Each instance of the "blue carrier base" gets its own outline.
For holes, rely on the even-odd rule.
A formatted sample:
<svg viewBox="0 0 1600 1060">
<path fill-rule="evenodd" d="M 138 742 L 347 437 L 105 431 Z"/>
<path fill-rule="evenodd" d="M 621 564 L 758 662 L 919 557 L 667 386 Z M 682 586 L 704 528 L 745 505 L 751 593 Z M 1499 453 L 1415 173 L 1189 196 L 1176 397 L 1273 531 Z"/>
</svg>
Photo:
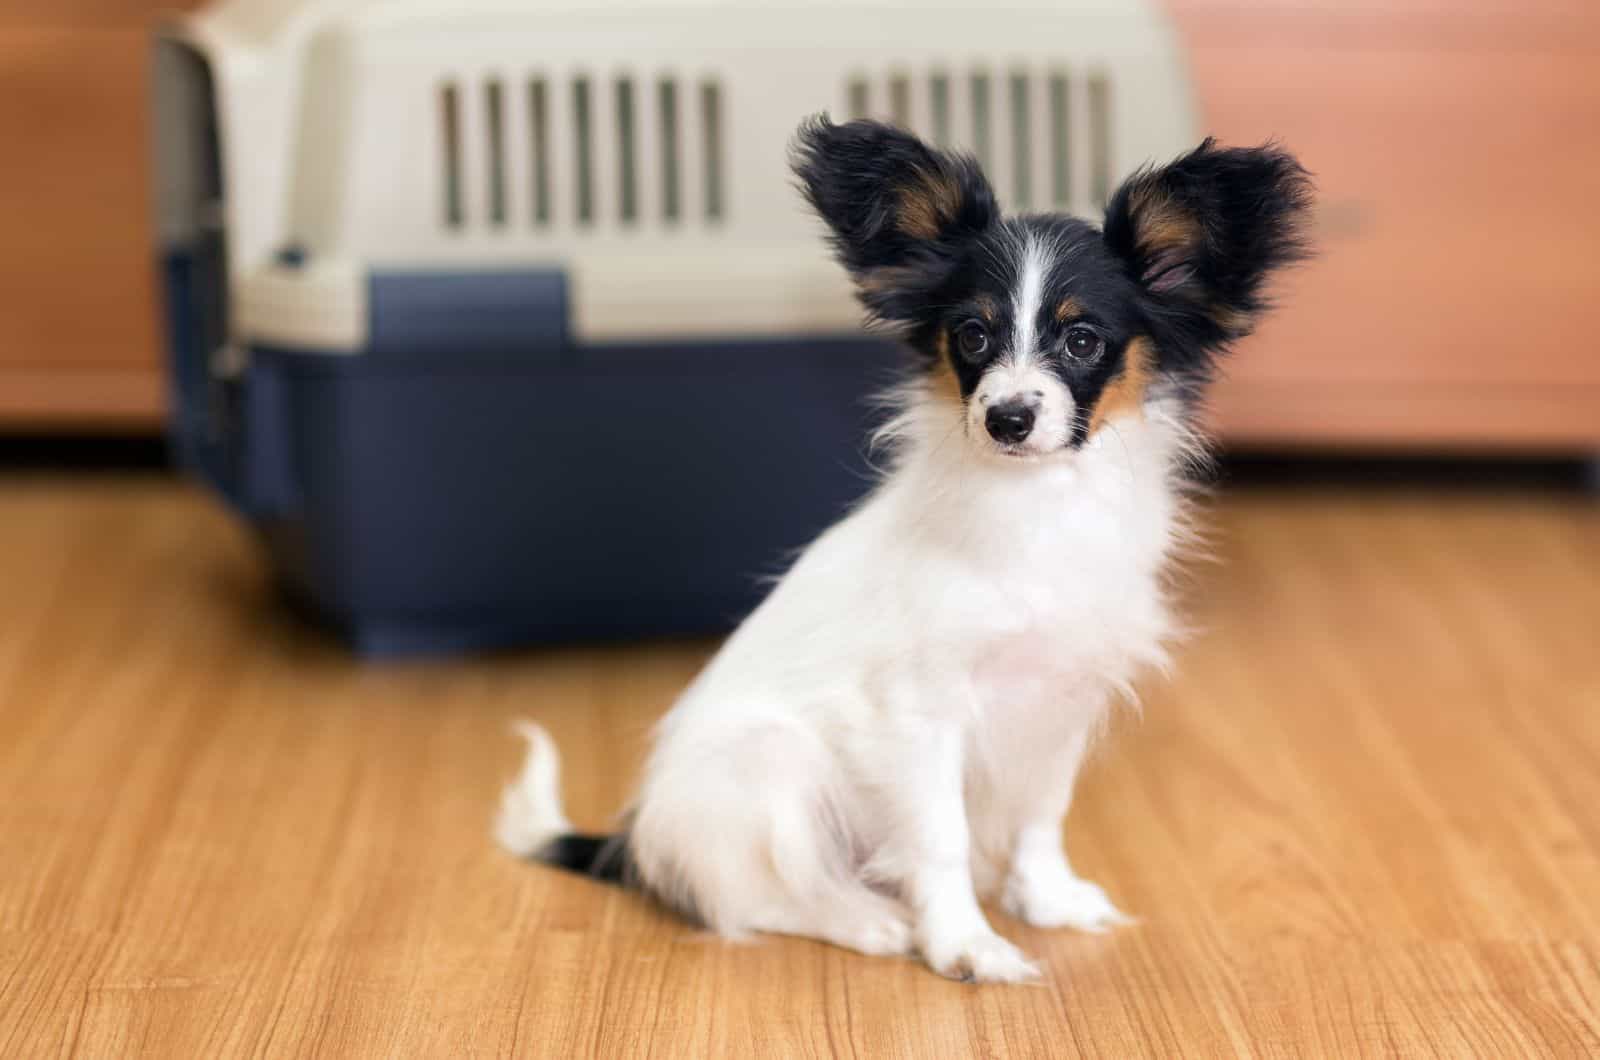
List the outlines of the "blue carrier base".
<svg viewBox="0 0 1600 1060">
<path fill-rule="evenodd" d="M 850 340 L 592 347 L 563 364 L 463 355 L 425 365 L 410 358 L 346 357 L 257 349 L 247 379 L 248 451 L 239 454 L 254 492 L 248 510 L 293 601 L 342 633 L 358 652 L 376 657 L 439 654 L 562 641 L 718 632 L 731 628 L 759 602 L 786 559 L 842 514 L 872 481 L 862 450 L 871 419 L 864 399 L 891 377 L 895 351 L 876 341 Z"/>
<path fill-rule="evenodd" d="M 218 248 L 203 244 L 165 259 L 176 451 L 257 531 L 290 600 L 369 656 L 410 656 L 578 640 L 725 632 L 753 608 L 791 555 L 842 514 L 873 481 L 864 446 L 874 420 L 869 398 L 893 380 L 900 355 L 892 344 L 859 336 L 820 339 L 579 345 L 568 339 L 566 277 L 558 270 L 377 274 L 369 282 L 369 340 L 360 353 L 255 347 L 240 374 L 219 380 L 205 359 L 222 341 L 225 301 Z"/>
</svg>

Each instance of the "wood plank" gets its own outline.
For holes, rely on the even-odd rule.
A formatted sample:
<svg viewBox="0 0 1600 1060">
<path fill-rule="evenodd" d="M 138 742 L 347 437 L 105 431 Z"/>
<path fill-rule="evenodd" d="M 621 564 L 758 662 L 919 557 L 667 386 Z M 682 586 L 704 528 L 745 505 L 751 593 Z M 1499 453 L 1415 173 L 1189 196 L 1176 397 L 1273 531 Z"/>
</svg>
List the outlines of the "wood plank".
<svg viewBox="0 0 1600 1060">
<path fill-rule="evenodd" d="M 1198 629 L 1170 683 L 1154 683 L 1092 767 L 1068 830 L 1075 861 L 1142 921 L 1105 937 L 1038 931 L 996 919 L 1048 968 L 1042 988 L 963 987 L 904 961 L 872 960 L 796 939 L 730 946 L 708 940 L 629 894 L 509 859 L 492 849 L 486 830 L 499 785 L 516 765 L 511 719 L 536 715 L 563 746 L 569 811 L 581 824 L 601 826 L 623 801 L 649 726 L 707 657 L 709 643 L 584 648 L 392 668 L 363 667 L 277 610 L 250 537 L 193 492 L 154 477 L 68 479 L 0 477 L 0 553 L 8 557 L 0 630 L 0 1055 L 602 1055 L 1114 1056 L 1595 1055 L 1600 1036 L 1600 655 L 1600 509 L 1584 497 L 1256 491 L 1222 496 L 1211 516 L 1221 564 L 1197 567 L 1188 594 Z"/>
</svg>

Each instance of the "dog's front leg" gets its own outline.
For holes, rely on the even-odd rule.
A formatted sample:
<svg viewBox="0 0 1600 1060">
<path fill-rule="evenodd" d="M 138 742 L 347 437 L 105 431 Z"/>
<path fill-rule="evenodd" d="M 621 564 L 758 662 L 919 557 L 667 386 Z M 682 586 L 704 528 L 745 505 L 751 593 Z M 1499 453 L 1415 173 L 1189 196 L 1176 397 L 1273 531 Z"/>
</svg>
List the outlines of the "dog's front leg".
<svg viewBox="0 0 1600 1060">
<path fill-rule="evenodd" d="M 916 943 L 927 964 L 942 975 L 960 980 L 1017 982 L 1038 977 L 1038 970 L 1016 947 L 996 933 L 985 918 L 975 895 L 969 862 L 970 836 L 963 796 L 964 747 L 962 730 L 955 722 L 929 722 L 903 744 L 890 799 L 895 803 L 895 834 L 890 837 L 893 874 L 900 880 L 905 898 L 914 913 Z"/>
<path fill-rule="evenodd" d="M 1001 902 L 1008 913 L 1036 927 L 1072 927 L 1097 933 L 1128 921 L 1099 886 L 1075 875 L 1063 848 L 1063 823 L 1071 802 L 1072 792 L 1087 749 L 1089 733 L 1086 727 L 1048 758 L 1049 768 L 1040 771 L 1050 780 L 1043 789 L 1020 801 L 1024 811 L 1014 827 L 1010 865 Z"/>
</svg>

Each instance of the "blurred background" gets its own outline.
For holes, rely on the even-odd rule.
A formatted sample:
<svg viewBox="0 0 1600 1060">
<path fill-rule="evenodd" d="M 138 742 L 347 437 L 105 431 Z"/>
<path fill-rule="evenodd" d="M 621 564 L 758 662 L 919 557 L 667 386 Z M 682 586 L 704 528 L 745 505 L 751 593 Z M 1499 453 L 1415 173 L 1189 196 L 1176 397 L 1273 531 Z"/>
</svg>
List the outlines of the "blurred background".
<svg viewBox="0 0 1600 1060">
<path fill-rule="evenodd" d="M 1209 133 L 1234 144 L 1281 139 L 1317 176 L 1316 259 L 1283 284 L 1283 309 L 1238 350 L 1213 396 L 1211 424 L 1230 457 L 1451 459 L 1457 479 L 1536 460 L 1589 468 L 1600 445 L 1599 246 L 1600 8 L 1586 0 L 1086 0 L 993 13 L 951 4 L 826 4 L 817 16 L 737 5 L 392 4 L 250 0 L 184 12 L 130 0 L 13 1 L 0 19 L 0 219 L 10 250 L 0 268 L 0 442 L 23 464 L 31 453 L 160 454 L 215 489 L 259 534 L 292 594 L 376 653 L 723 627 L 756 599 L 751 578 L 824 525 L 863 487 L 864 393 L 892 371 L 893 353 L 854 334 L 855 309 L 784 174 L 783 147 L 798 117 L 817 110 L 884 117 L 980 155 L 1008 206 L 1095 212 L 1116 179 Z M 596 437 L 584 424 L 613 413 L 633 428 Z M 605 563 L 529 562 L 528 555 L 605 557 Z"/>
<path fill-rule="evenodd" d="M 1592 449 L 1600 438 L 1600 361 L 1588 343 L 1600 323 L 1594 248 L 1600 241 L 1600 200 L 1593 194 L 1600 152 L 1599 8 L 1583 0 L 1162 0 L 1185 45 L 1201 130 L 1241 144 L 1279 136 L 1315 171 L 1321 190 L 1321 259 L 1299 277 L 1286 308 L 1241 353 L 1216 397 L 1218 429 L 1234 445 L 1570 452 Z M 0 221 L 10 250 L 0 268 L 0 428 L 8 432 L 160 432 L 169 406 L 154 252 L 150 147 L 151 28 L 156 15 L 179 5 L 119 0 L 11 0 L 0 20 L 0 132 L 9 146 L 0 176 Z"/>
</svg>

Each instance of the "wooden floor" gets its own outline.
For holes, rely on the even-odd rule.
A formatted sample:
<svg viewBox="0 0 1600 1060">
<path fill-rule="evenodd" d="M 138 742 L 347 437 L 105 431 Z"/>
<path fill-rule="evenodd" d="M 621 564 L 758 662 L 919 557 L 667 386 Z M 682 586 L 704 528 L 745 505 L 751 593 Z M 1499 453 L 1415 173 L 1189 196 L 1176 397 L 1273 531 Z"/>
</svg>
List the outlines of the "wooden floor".
<svg viewBox="0 0 1600 1060">
<path fill-rule="evenodd" d="M 569 807 L 578 822 L 601 826 L 623 798 L 647 728 L 706 657 L 708 644 L 558 651 L 471 662 L 380 668 L 359 665 L 276 611 L 251 542 L 204 499 L 156 478 L 32 478 L 0 477 L 0 1056 L 628 1056 L 1575 1056 L 1600 1054 L 1600 509 L 1576 496 L 1257 491 L 1222 499 L 1213 516 L 1221 564 L 1196 570 L 1192 611 L 1200 627 L 1170 684 L 1150 688 L 1142 721 L 1129 718 L 1087 776 L 1068 834 L 1074 861 L 1142 922 L 1107 937 L 1036 931 L 994 916 L 1048 970 L 1044 987 L 971 987 L 944 981 L 909 961 L 874 960 L 794 939 L 732 947 L 704 939 L 629 895 L 506 858 L 487 839 L 491 809 L 519 754 L 508 724 L 522 714 L 545 721 L 566 751 Z"/>
</svg>

